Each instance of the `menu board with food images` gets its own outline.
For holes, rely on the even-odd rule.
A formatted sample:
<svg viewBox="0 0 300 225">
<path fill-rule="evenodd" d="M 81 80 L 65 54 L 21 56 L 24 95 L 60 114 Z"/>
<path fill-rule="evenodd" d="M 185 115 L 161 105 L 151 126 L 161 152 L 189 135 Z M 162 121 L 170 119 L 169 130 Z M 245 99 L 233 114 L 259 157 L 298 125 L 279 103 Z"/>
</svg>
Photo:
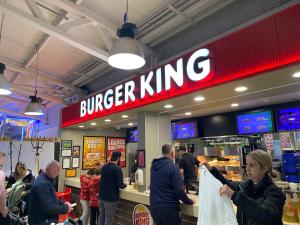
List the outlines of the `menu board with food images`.
<svg viewBox="0 0 300 225">
<path fill-rule="evenodd" d="M 273 132 L 273 124 L 272 115 L 271 111 L 263 111 L 261 112 L 255 112 L 246 114 L 238 115 L 237 117 L 238 133 L 241 134 L 247 134 L 271 132 Z"/>
<path fill-rule="evenodd" d="M 115 151 L 119 151 L 121 154 L 120 162 L 120 166 L 121 168 L 125 168 L 126 166 L 126 138 L 114 137 L 108 137 L 107 140 L 107 150 L 106 155 L 107 161 L 109 161 L 113 152 Z"/>
<path fill-rule="evenodd" d="M 291 138 L 290 133 L 281 133 L 279 134 L 280 138 L 280 145 L 282 150 L 293 150 L 294 148 Z"/>
<path fill-rule="evenodd" d="M 267 133 L 265 134 L 264 135 L 264 140 L 266 147 L 267 151 L 272 152 L 274 151 L 273 135 L 274 134 Z"/>
<path fill-rule="evenodd" d="M 105 137 L 91 136 L 84 136 L 83 139 L 83 152 L 82 169 L 84 170 L 96 168 L 100 166 L 101 165 L 105 164 Z"/>
</svg>

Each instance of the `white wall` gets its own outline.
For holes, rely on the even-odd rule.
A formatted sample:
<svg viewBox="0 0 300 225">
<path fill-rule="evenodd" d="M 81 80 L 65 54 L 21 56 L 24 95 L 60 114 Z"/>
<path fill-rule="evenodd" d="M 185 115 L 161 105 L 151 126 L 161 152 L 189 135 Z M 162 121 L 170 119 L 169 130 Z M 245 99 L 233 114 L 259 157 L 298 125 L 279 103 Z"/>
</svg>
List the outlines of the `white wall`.
<svg viewBox="0 0 300 225">
<path fill-rule="evenodd" d="M 37 135 L 37 136 L 44 137 L 59 137 L 60 135 L 60 127 L 61 119 L 60 115 L 61 113 L 61 109 L 65 106 L 61 104 L 57 104 L 48 109 L 48 110 L 47 114 L 48 118 L 47 122 L 40 122 L 39 131 Z"/>
<path fill-rule="evenodd" d="M 13 172 L 17 162 L 19 147 L 20 149 L 20 144 L 22 144 L 22 148 L 20 157 L 20 161 L 25 163 L 28 169 L 31 169 L 34 173 L 35 171 L 35 151 L 32 146 L 31 142 L 25 141 L 21 142 L 17 141 L 13 141 L 12 150 L 12 164 Z M 40 168 L 43 169 L 46 167 L 47 163 L 54 159 L 54 143 L 52 142 L 44 142 L 44 144 L 42 150 L 40 154 Z M 10 158 L 8 152 L 9 154 L 9 142 L 7 141 L 0 141 L 0 151 L 1 151 L 7 154 L 6 161 L 4 166 L 4 170 L 8 176 L 10 173 Z M 36 141 L 32 143 L 36 146 Z"/>
</svg>

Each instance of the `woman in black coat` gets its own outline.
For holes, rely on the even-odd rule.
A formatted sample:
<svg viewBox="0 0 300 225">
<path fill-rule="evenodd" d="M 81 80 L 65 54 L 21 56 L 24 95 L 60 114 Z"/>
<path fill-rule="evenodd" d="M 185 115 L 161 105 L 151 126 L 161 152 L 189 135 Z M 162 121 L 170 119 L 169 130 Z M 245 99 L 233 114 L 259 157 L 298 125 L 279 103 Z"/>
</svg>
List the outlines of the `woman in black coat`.
<svg viewBox="0 0 300 225">
<path fill-rule="evenodd" d="M 261 150 L 257 150 L 248 154 L 246 161 L 247 165 L 246 169 L 249 180 L 241 182 L 235 182 L 228 180 L 222 176 L 216 168 L 212 167 L 207 163 L 203 163 L 213 175 L 225 185 L 220 188 L 220 195 L 225 195 L 229 197 L 237 207 L 237 220 L 239 225 L 283 225 L 282 220 L 283 209 L 285 201 L 285 197 L 282 191 L 272 181 L 271 177 L 276 177 L 277 175 L 272 169 L 272 160 L 270 154 Z"/>
</svg>

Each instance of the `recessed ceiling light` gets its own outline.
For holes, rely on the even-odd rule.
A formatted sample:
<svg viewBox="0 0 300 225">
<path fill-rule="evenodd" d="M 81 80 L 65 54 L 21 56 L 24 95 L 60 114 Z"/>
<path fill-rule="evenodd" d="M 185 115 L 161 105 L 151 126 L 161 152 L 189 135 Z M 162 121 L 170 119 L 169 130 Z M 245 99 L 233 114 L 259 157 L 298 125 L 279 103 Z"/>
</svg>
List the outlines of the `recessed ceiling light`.
<svg viewBox="0 0 300 225">
<path fill-rule="evenodd" d="M 165 108 L 170 109 L 168 108 L 173 108 L 173 105 L 169 104 L 168 104 L 164 106 Z"/>
<path fill-rule="evenodd" d="M 120 117 L 124 118 L 128 118 L 128 115 L 123 115 Z"/>
<path fill-rule="evenodd" d="M 205 100 L 205 98 L 201 96 L 198 96 L 194 98 L 194 101 L 201 101 Z"/>
<path fill-rule="evenodd" d="M 290 118 L 287 120 L 293 121 L 297 119 L 293 117 L 291 118 Z"/>
<path fill-rule="evenodd" d="M 93 122 L 89 125 L 94 126 L 98 124 L 94 122 Z"/>
<path fill-rule="evenodd" d="M 80 125 L 77 127 L 81 128 L 84 128 L 84 125 Z"/>
<path fill-rule="evenodd" d="M 185 115 L 189 116 L 193 113 L 190 112 L 186 112 Z"/>
<path fill-rule="evenodd" d="M 294 78 L 299 78 L 300 76 L 300 72 L 297 72 L 292 75 Z"/>
<path fill-rule="evenodd" d="M 111 120 L 109 119 L 105 119 L 105 122 L 111 122 Z"/>
<path fill-rule="evenodd" d="M 128 126 L 133 126 L 133 123 L 128 123 Z"/>
<path fill-rule="evenodd" d="M 239 86 L 241 87 L 236 87 L 235 90 L 237 92 L 243 92 L 247 90 L 248 90 L 248 88 L 244 86 Z"/>
<path fill-rule="evenodd" d="M 233 103 L 232 102 L 231 107 L 236 107 L 240 105 L 237 103 Z"/>
</svg>

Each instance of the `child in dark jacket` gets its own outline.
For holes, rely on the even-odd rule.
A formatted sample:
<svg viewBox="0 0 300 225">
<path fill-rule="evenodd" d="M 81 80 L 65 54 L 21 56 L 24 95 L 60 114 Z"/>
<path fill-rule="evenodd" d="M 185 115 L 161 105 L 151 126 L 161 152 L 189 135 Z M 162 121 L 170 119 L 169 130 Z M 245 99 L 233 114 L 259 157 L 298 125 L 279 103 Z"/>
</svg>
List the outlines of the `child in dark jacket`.
<svg viewBox="0 0 300 225">
<path fill-rule="evenodd" d="M 80 201 L 82 205 L 83 211 L 83 213 L 78 222 L 79 225 L 88 225 L 88 221 L 90 216 L 90 211 L 89 202 L 90 198 L 89 189 L 89 183 L 91 179 L 94 174 L 94 169 L 91 169 L 90 171 L 89 169 L 86 175 L 85 174 L 80 176 L 80 183 L 81 187 L 80 192 Z"/>
<path fill-rule="evenodd" d="M 90 213 L 90 225 L 97 225 L 97 219 L 99 215 L 99 207 L 98 200 L 99 186 L 101 175 L 100 177 L 101 171 L 100 167 L 99 169 L 98 167 L 96 170 L 95 168 L 95 173 L 89 183 L 89 192 L 90 198 L 89 203 L 91 215 Z"/>
</svg>

